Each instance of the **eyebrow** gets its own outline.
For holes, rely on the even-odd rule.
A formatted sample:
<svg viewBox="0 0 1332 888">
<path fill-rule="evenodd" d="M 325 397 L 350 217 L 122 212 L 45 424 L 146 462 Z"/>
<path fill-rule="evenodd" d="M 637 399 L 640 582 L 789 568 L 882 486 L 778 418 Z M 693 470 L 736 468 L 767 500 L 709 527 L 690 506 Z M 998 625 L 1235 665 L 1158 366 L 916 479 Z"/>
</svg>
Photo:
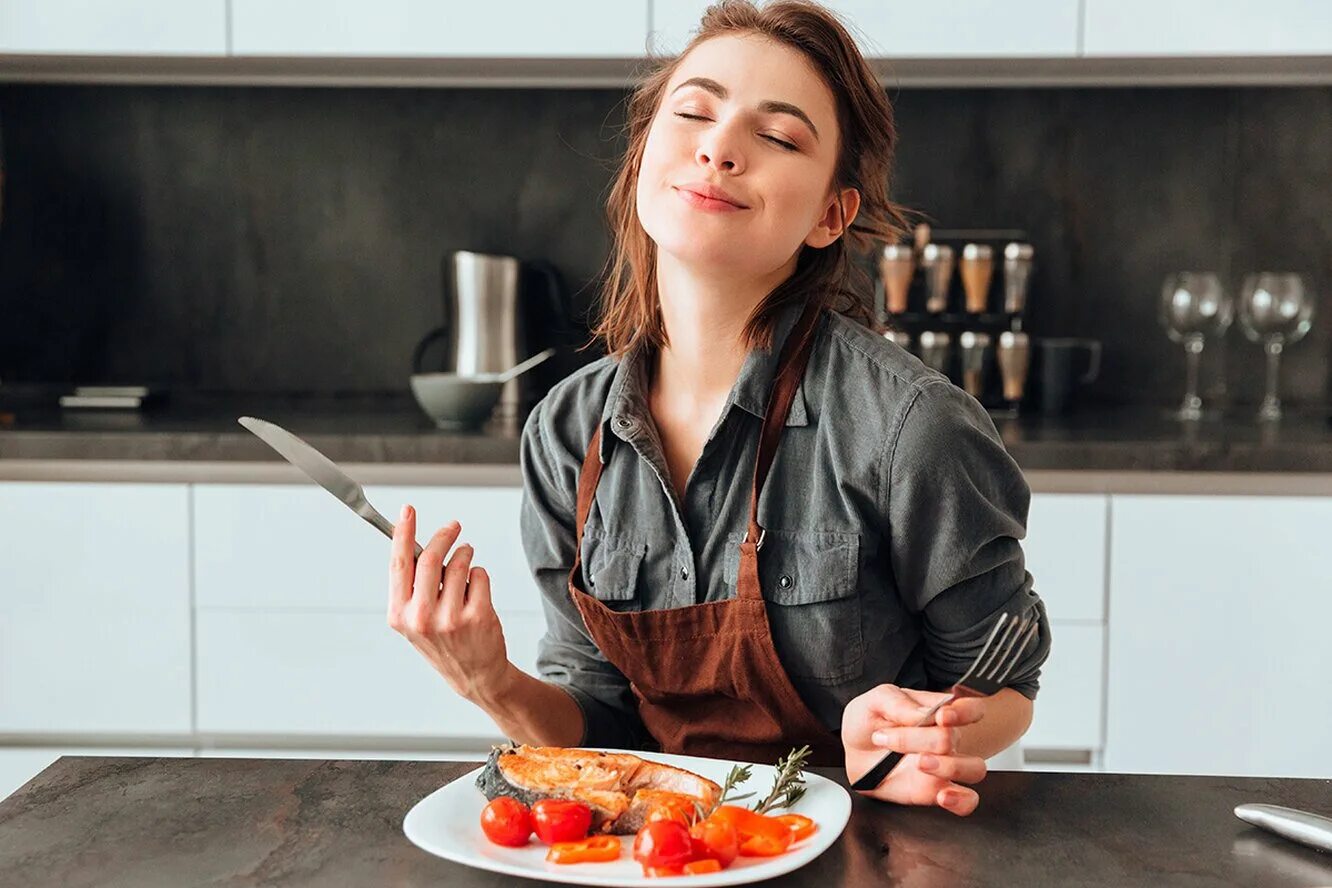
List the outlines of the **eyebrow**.
<svg viewBox="0 0 1332 888">
<path fill-rule="evenodd" d="M 766 100 L 758 104 L 759 111 L 766 113 L 788 114 L 795 117 L 805 123 L 812 132 L 816 140 L 820 139 L 817 127 L 805 112 L 797 106 L 788 102 L 773 100 Z M 681 83 L 672 91 L 672 95 L 682 89 L 693 86 L 701 88 L 720 99 L 724 100 L 728 98 L 729 92 L 726 87 L 711 78 L 701 77 L 692 77 Z"/>
</svg>

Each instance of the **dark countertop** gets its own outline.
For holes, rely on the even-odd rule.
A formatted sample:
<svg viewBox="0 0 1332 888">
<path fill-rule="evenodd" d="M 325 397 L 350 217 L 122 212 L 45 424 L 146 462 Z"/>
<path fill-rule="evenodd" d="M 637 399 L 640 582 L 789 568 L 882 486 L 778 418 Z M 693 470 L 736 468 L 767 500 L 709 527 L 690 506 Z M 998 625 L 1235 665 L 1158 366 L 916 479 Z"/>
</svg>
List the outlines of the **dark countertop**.
<svg viewBox="0 0 1332 888">
<path fill-rule="evenodd" d="M 47 407 L 0 413 L 0 459 L 272 462 L 277 458 L 268 448 L 236 423 L 236 416 L 249 413 L 275 422 L 302 436 L 337 462 L 400 464 L 517 465 L 519 425 L 495 423 L 472 434 L 436 430 L 407 394 L 381 397 L 311 398 L 176 398 L 161 408 L 142 411 L 63 411 Z M 1293 413 L 1277 427 L 1263 427 L 1246 407 L 1224 418 L 1183 425 L 1166 417 L 1165 410 L 1109 408 L 1054 418 L 995 419 L 1006 445 L 1024 470 L 1332 473 L 1332 430 L 1325 411 Z"/>
<path fill-rule="evenodd" d="M 436 858 L 411 845 L 400 829 L 405 812 L 432 790 L 475 769 L 480 763 L 63 757 L 0 804 L 0 884 L 29 886 L 346 885 L 495 886 L 515 881 Z M 890 806 L 856 797 L 847 831 L 828 851 L 800 870 L 766 884 L 785 886 L 901 885 L 916 888 L 983 886 L 1332 886 L 1332 854 L 1318 852 L 1251 828 L 1233 816 L 1234 805 L 1257 800 L 1332 814 L 1332 781 L 1314 780 L 995 772 L 981 785 L 982 807 L 962 820 L 937 809 Z"/>
</svg>

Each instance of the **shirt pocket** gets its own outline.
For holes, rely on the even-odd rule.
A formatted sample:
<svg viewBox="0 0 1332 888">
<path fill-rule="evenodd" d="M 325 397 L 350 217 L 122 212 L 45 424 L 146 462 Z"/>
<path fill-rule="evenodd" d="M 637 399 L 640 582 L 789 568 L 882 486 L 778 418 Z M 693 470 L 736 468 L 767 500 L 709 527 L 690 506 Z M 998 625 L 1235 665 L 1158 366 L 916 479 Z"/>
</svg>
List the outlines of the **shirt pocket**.
<svg viewBox="0 0 1332 888">
<path fill-rule="evenodd" d="M 585 591 L 615 611 L 642 611 L 642 599 L 637 590 L 640 567 L 646 551 L 646 542 L 631 537 L 599 534 L 591 535 L 584 533 L 584 577 L 587 587 Z"/>
<path fill-rule="evenodd" d="M 825 684 L 839 684 L 860 676 L 864 668 L 865 650 L 862 620 L 862 602 L 858 581 L 859 535 L 852 532 L 816 531 L 785 531 L 768 529 L 758 556 L 759 574 L 775 648 L 790 677 Z M 729 583 L 736 582 L 739 535 L 734 542 L 737 551 L 726 559 L 726 575 Z"/>
</svg>

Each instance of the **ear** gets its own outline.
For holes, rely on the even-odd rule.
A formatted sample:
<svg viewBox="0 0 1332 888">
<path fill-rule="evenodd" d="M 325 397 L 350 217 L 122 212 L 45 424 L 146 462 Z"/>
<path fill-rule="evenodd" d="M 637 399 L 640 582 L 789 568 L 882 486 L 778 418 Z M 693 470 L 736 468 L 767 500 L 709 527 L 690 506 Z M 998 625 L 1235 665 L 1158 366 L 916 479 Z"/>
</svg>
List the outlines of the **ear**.
<svg viewBox="0 0 1332 888">
<path fill-rule="evenodd" d="M 856 216 L 860 205 L 860 195 L 857 189 L 847 188 L 832 194 L 824 213 L 815 226 L 806 237 L 804 243 L 815 248 L 823 248 L 835 242 L 852 223 Z"/>
</svg>

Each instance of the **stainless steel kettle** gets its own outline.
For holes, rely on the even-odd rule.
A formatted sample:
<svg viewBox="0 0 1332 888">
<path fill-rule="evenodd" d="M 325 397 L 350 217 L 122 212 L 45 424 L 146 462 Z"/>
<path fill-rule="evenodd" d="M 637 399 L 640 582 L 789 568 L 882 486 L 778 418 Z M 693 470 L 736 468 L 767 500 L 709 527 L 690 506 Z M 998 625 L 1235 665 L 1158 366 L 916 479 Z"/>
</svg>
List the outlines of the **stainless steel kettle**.
<svg viewBox="0 0 1332 888">
<path fill-rule="evenodd" d="M 533 314 L 560 327 L 568 318 L 565 288 L 556 267 L 542 260 L 522 261 L 513 256 L 457 251 L 447 257 L 445 277 L 449 282 L 444 295 L 444 325 L 429 332 L 416 346 L 412 361 L 413 373 L 427 372 L 422 364 L 429 345 L 443 338 L 447 345 L 442 369 L 465 376 L 503 372 L 549 343 L 530 343 Z M 498 419 L 513 419 L 519 411 L 520 386 L 526 376 L 506 382 L 494 415 Z M 544 292 L 534 295 L 525 292 L 524 277 L 538 279 Z"/>
</svg>

